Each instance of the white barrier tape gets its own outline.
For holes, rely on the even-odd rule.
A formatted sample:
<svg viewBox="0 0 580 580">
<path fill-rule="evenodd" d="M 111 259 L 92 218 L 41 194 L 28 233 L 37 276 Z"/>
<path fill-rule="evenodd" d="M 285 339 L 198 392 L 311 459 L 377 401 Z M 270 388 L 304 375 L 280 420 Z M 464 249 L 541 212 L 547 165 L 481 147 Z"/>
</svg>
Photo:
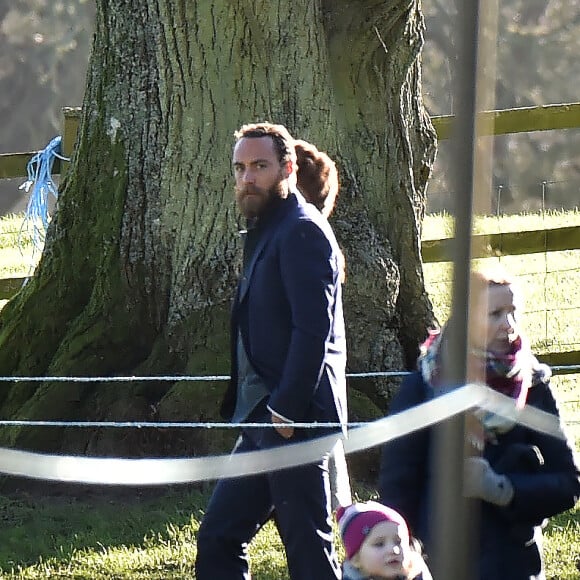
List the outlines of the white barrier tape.
<svg viewBox="0 0 580 580">
<path fill-rule="evenodd" d="M 533 430 L 541 432 L 560 439 L 565 439 L 565 437 L 560 420 L 552 414 L 541 410 L 532 406 L 526 406 L 522 409 L 518 410 L 514 404 L 513 399 L 505 396 L 487 387 L 483 386 L 484 392 L 484 400 L 480 406 L 490 412 L 495 413 L 527 427 Z"/>
<path fill-rule="evenodd" d="M 226 477 L 236 477 L 272 471 L 317 461 L 335 445 L 340 435 L 331 435 L 300 444 L 290 444 L 283 449 L 277 448 L 263 451 L 197 458 L 145 459 L 130 459 L 48 455 L 9 449 L 0 449 L 0 472 L 8 475 L 54 481 L 112 485 L 165 485 L 210 480 Z M 398 414 L 387 417 L 351 431 L 344 442 L 346 454 L 367 449 L 436 423 L 474 407 L 482 407 L 490 411 L 506 414 L 513 413 L 513 400 L 498 394 L 481 385 L 470 384 Z M 533 428 L 541 427 L 543 431 L 562 437 L 558 419 L 552 415 L 527 407 L 517 413 L 517 420 Z"/>
<path fill-rule="evenodd" d="M 255 452 L 197 458 L 157 459 L 129 459 L 47 455 L 7 449 L 0 449 L 0 472 L 8 475 L 53 481 L 111 485 L 165 485 L 210 480 L 226 477 L 235 477 L 265 472 L 319 460 L 324 454 L 329 452 L 340 437 L 334 435 L 314 440 L 304 444 L 288 445 L 281 454 L 279 448 Z"/>
</svg>

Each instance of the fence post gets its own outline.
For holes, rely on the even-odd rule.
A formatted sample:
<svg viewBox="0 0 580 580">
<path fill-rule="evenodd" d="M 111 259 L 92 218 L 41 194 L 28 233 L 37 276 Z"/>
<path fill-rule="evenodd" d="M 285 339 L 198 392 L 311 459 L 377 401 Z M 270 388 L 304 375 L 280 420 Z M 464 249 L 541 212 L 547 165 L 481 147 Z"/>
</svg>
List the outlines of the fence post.
<svg viewBox="0 0 580 580">
<path fill-rule="evenodd" d="M 80 121 L 81 107 L 63 107 L 62 110 L 64 119 L 63 123 L 62 154 L 64 157 L 71 158 L 73 153 Z"/>
</svg>

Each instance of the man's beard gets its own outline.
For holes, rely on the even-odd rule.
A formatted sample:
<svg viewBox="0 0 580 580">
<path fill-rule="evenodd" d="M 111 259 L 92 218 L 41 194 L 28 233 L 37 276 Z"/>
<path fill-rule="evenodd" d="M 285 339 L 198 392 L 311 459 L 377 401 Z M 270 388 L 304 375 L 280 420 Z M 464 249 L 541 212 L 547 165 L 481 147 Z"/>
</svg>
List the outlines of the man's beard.
<svg viewBox="0 0 580 580">
<path fill-rule="evenodd" d="M 241 188 L 236 188 L 236 198 L 239 209 L 246 219 L 251 219 L 258 218 L 266 213 L 278 201 L 287 197 L 288 193 L 287 182 L 282 179 L 275 183 L 268 189 L 261 188 L 254 186 L 245 186 Z"/>
</svg>

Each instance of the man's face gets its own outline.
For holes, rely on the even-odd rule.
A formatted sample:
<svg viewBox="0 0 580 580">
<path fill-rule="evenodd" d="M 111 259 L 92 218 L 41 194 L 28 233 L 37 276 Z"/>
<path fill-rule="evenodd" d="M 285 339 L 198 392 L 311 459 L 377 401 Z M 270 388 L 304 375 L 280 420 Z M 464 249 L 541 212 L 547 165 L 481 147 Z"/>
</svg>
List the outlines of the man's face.
<svg viewBox="0 0 580 580">
<path fill-rule="evenodd" d="M 288 194 L 288 178 L 291 166 L 290 162 L 284 163 L 280 162 L 275 150 L 273 139 L 266 136 L 262 137 L 241 138 L 235 145 L 233 157 L 233 166 L 235 178 L 235 195 L 238 206 L 242 214 L 247 218 L 259 217 L 270 204 L 274 198 L 285 198 Z"/>
</svg>

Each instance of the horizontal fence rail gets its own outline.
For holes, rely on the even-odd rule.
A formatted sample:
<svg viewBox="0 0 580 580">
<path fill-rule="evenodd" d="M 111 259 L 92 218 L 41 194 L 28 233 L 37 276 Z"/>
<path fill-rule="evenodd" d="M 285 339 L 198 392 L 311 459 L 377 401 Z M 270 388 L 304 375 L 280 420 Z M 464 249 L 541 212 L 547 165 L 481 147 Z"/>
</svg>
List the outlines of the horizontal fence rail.
<svg viewBox="0 0 580 580">
<path fill-rule="evenodd" d="M 341 436 L 336 433 L 291 445 L 281 453 L 278 448 L 231 455 L 142 458 L 100 457 L 81 455 L 49 455 L 16 449 L 0 448 L 0 472 L 7 475 L 54 481 L 63 481 L 92 484 L 123 485 L 163 485 L 219 479 L 223 477 L 242 477 L 310 463 L 333 449 Z M 372 448 L 435 424 L 476 407 L 505 416 L 529 428 L 560 438 L 564 438 L 560 423 L 555 416 L 530 406 L 517 410 L 513 400 L 482 385 L 468 384 L 400 413 L 369 422 L 355 423 L 344 441 L 344 450 L 347 455 Z M 214 424 L 166 423 L 170 427 L 206 428 L 218 426 Z M 106 423 L 103 427 L 143 428 L 146 423 L 116 424 Z M 264 424 L 245 424 L 244 427 L 253 426 L 264 428 Z M 147 427 L 160 428 L 160 424 L 148 423 Z M 220 424 L 220 427 L 235 428 L 233 424 Z M 83 426 L 90 427 L 86 423 L 77 423 L 75 427 Z M 313 428 L 319 428 L 322 424 L 309 424 Z"/>
<path fill-rule="evenodd" d="M 0 179 L 27 177 L 27 166 L 28 162 L 38 151 L 27 152 L 0 154 Z M 63 117 L 62 155 L 69 159 L 73 151 L 80 120 L 81 107 L 66 107 L 62 109 Z M 68 162 L 55 158 L 53 168 L 53 174 L 56 175 L 63 173 Z"/>
<path fill-rule="evenodd" d="M 484 258 L 498 256 L 530 254 L 580 249 L 580 226 L 572 226 L 551 229 L 476 235 L 472 236 L 473 244 L 472 258 Z M 427 263 L 451 261 L 451 253 L 452 239 L 427 240 L 421 241 L 423 261 Z"/>
<path fill-rule="evenodd" d="M 554 104 L 542 106 L 500 110 L 484 111 L 478 114 L 476 120 L 479 126 L 477 134 L 487 136 L 539 131 L 571 129 L 580 127 L 580 102 L 563 104 Z M 432 121 L 439 140 L 447 139 L 451 137 L 454 119 L 452 115 L 433 117 Z"/>
<path fill-rule="evenodd" d="M 30 160 L 38 151 L 33 152 L 0 154 L 0 179 L 24 177 L 26 176 L 27 165 Z M 62 164 L 60 159 L 56 158 L 53 165 L 53 173 L 56 175 L 60 174 L 62 170 Z"/>
</svg>

